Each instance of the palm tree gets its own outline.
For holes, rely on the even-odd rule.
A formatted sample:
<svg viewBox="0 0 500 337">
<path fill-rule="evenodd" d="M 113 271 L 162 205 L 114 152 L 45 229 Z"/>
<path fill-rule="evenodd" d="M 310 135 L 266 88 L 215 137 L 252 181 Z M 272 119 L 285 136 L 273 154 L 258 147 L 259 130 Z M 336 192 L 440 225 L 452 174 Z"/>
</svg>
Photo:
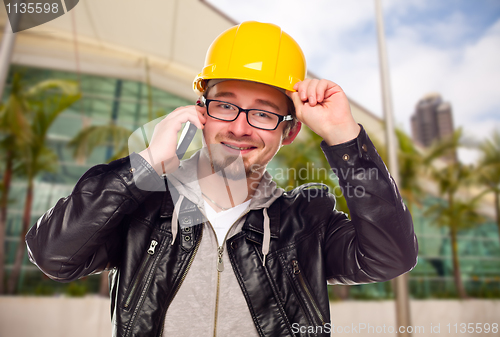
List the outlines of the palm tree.
<svg viewBox="0 0 500 337">
<path fill-rule="evenodd" d="M 452 136 L 437 142 L 432 146 L 429 152 L 425 157 L 424 162 L 427 166 L 430 173 L 430 177 L 438 184 L 440 196 L 444 199 L 444 203 L 436 203 L 427 210 L 426 214 L 432 216 L 436 221 L 437 225 L 447 227 L 449 231 L 452 256 L 453 273 L 455 285 L 460 298 L 466 298 L 467 296 L 462 280 L 458 255 L 458 246 L 457 235 L 460 230 L 476 226 L 484 218 L 477 213 L 478 201 L 483 195 L 480 194 L 471 199 L 467 200 L 463 197 L 463 189 L 471 184 L 474 180 L 474 174 L 475 170 L 473 166 L 463 164 L 456 160 L 449 161 L 450 158 L 456 158 L 455 154 L 457 149 L 465 144 L 460 128 Z M 436 164 L 436 159 L 445 157 L 444 158 L 448 159 L 444 165 Z"/>
<path fill-rule="evenodd" d="M 460 298 L 466 298 L 467 296 L 462 280 L 458 255 L 458 247 L 457 234 L 461 230 L 473 227 L 484 218 L 477 212 L 478 201 L 482 195 L 477 196 L 473 199 L 467 200 L 457 198 L 458 192 L 461 187 L 473 181 L 474 168 L 463 164 L 459 162 L 454 162 L 439 170 L 434 170 L 432 176 L 438 184 L 441 195 L 446 199 L 444 203 L 437 203 L 431 206 L 425 213 L 434 218 L 439 226 L 447 227 L 449 231 L 452 256 L 453 273 L 455 285 Z"/>
<path fill-rule="evenodd" d="M 73 148 L 73 155 L 75 159 L 83 160 L 89 156 L 99 146 L 112 146 L 111 157 L 107 159 L 109 162 L 126 156 L 129 154 L 127 141 L 133 130 L 117 125 L 113 119 L 109 125 L 102 125 L 90 126 L 83 129 L 68 143 L 68 147 Z M 146 83 L 148 102 L 148 122 L 152 122 L 154 118 L 159 118 L 167 113 L 161 109 L 153 113 L 153 104 L 152 87 L 150 81 L 150 76 L 149 59 L 145 57 Z M 118 109 L 119 100 L 116 97 L 113 109 Z M 118 81 L 121 86 L 121 80 Z"/>
<path fill-rule="evenodd" d="M 108 125 L 92 125 L 82 129 L 68 144 L 69 148 L 73 149 L 73 157 L 77 160 L 84 161 L 97 148 L 103 146 L 107 146 L 111 155 L 108 159 L 109 162 L 129 155 L 128 141 L 130 137 L 137 137 L 137 134 L 130 129 L 116 124 L 116 122 L 112 120 Z M 149 67 L 147 69 L 148 108 L 148 120 L 152 122 L 154 114 L 157 119 L 167 114 L 161 109 L 153 113 L 152 94 L 151 86 L 149 82 Z M 107 296 L 108 282 L 107 272 L 102 272 L 101 276 L 99 293 L 103 296 Z M 147 59 L 145 64 L 148 66 Z M 115 104 L 119 103 L 116 99 Z M 139 145 L 142 142 L 138 140 Z M 119 107 L 116 105 L 116 109 Z"/>
<path fill-rule="evenodd" d="M 33 198 L 34 179 L 42 172 L 53 171 L 58 161 L 58 157 L 47 145 L 47 133 L 58 116 L 81 97 L 77 83 L 60 80 L 47 80 L 34 85 L 23 92 L 25 110 L 23 110 L 24 114 L 29 116 L 31 135 L 31 139 L 18 148 L 19 154 L 19 160 L 17 170 L 20 174 L 26 178 L 28 182 L 23 215 L 20 239 L 16 252 L 13 269 L 8 281 L 8 293 L 14 293 L 16 288 L 17 282 L 21 269 L 25 251 L 23 241 L 31 222 L 31 209 Z"/>
<path fill-rule="evenodd" d="M 28 106 L 26 96 L 21 83 L 21 79 L 20 75 L 16 73 L 13 77 L 12 88 L 6 104 L 1 106 L 0 113 L 0 133 L 2 137 L 0 141 L 0 147 L 5 165 L 2 181 L 2 186 L 0 200 L 0 295 L 5 292 L 4 286 L 5 242 L 5 236 L 7 217 L 7 208 L 11 182 L 13 174 L 13 167 L 18 155 L 18 149 L 23 146 L 32 139 L 32 134 L 29 121 L 31 111 Z"/>
<path fill-rule="evenodd" d="M 112 147 L 112 155 L 108 160 L 110 161 L 127 156 L 129 154 L 127 141 L 132 132 L 130 129 L 112 123 L 108 125 L 96 125 L 87 127 L 83 129 L 68 143 L 68 147 L 73 149 L 73 158 L 83 159 L 87 158 L 97 147 L 106 145 Z"/>
<path fill-rule="evenodd" d="M 500 238 L 500 131 L 496 130 L 493 133 L 491 138 L 484 141 L 478 146 L 482 153 L 479 163 L 479 181 L 486 186 L 486 191 L 491 192 L 494 194 L 496 221 L 499 233 L 499 240 Z"/>
<path fill-rule="evenodd" d="M 307 126 L 303 125 L 300 135 L 294 141 L 293 146 L 285 146 L 278 152 L 275 158 L 276 162 L 287 169 L 287 176 L 277 183 L 287 190 L 291 187 L 296 187 L 306 183 L 320 181 L 329 186 L 336 198 L 337 202 L 336 209 L 349 215 L 349 210 L 345 199 L 339 192 L 338 184 L 336 179 L 332 179 L 332 173 L 330 166 L 323 153 L 319 145 L 322 140 L 322 138 L 310 130 Z"/>
</svg>

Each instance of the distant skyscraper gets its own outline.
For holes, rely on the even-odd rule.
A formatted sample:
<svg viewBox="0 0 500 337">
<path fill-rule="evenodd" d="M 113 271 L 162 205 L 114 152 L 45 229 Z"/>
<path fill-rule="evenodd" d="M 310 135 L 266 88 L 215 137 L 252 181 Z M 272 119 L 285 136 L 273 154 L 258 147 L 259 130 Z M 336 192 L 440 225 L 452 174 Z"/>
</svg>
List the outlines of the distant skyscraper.
<svg viewBox="0 0 500 337">
<path fill-rule="evenodd" d="M 412 130 L 412 135 L 415 142 L 422 146 L 427 147 L 431 145 L 433 141 L 440 140 L 452 135 L 454 130 L 453 125 L 451 105 L 447 102 L 443 102 L 441 96 L 436 93 L 432 93 L 425 96 L 417 103 L 415 111 L 411 118 Z"/>
</svg>

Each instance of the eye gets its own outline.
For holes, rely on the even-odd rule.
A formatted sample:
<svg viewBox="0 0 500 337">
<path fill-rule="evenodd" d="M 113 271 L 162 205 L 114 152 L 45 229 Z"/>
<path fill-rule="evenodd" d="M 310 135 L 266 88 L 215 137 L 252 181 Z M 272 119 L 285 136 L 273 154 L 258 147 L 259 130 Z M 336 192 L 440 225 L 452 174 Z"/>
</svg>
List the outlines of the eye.
<svg viewBox="0 0 500 337">
<path fill-rule="evenodd" d="M 234 106 L 230 104 L 226 103 L 224 103 L 220 102 L 222 103 L 217 104 L 217 108 L 225 110 L 236 110 Z"/>
<path fill-rule="evenodd" d="M 253 111 L 252 114 L 253 117 L 261 119 L 273 119 L 274 115 L 271 114 L 271 113 L 263 111 Z"/>
</svg>

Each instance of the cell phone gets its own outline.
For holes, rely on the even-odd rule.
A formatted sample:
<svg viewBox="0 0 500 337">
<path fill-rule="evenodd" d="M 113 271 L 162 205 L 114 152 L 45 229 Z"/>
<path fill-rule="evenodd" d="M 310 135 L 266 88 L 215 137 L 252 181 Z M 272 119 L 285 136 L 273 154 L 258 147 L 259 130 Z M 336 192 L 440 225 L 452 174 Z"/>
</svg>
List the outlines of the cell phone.
<svg viewBox="0 0 500 337">
<path fill-rule="evenodd" d="M 186 122 L 181 134 L 177 147 L 176 153 L 178 157 L 179 160 L 182 159 L 188 148 L 195 135 L 197 130 L 198 130 L 196 126 L 188 121 L 189 122 Z"/>
</svg>

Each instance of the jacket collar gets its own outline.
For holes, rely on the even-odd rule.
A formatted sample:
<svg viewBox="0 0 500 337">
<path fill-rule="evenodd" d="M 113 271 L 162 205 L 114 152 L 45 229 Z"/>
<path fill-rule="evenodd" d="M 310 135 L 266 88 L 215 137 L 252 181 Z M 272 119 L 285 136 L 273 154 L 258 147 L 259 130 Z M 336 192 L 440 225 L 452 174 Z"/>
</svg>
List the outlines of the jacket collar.
<svg viewBox="0 0 500 337">
<path fill-rule="evenodd" d="M 245 222 L 242 228 L 247 234 L 248 238 L 259 243 L 262 243 L 262 237 L 264 233 L 263 222 L 264 224 L 264 216 L 262 211 L 254 211 L 249 213 Z M 272 239 L 279 239 L 280 231 L 280 205 L 279 200 L 271 204 L 268 208 L 268 213 L 270 221 L 270 230 Z"/>
</svg>

